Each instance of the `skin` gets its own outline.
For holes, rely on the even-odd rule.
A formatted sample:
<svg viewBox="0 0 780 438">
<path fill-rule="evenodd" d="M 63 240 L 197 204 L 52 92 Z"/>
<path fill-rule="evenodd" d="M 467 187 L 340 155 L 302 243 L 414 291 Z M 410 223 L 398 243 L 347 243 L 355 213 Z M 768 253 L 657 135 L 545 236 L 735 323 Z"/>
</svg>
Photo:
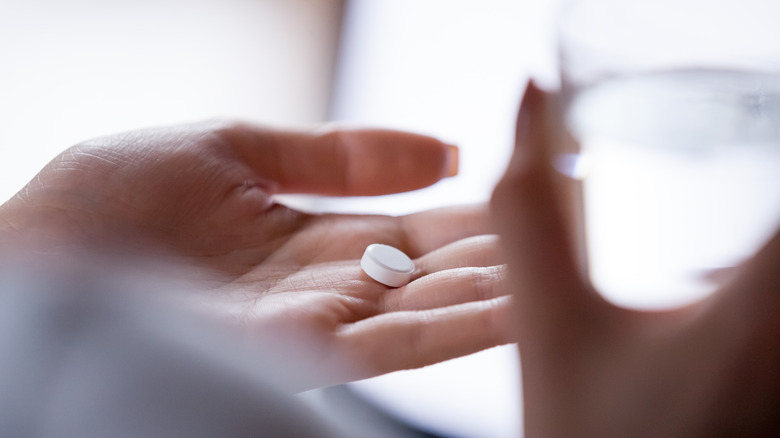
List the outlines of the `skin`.
<svg viewBox="0 0 780 438">
<path fill-rule="evenodd" d="M 529 85 L 518 116 L 516 150 L 507 171 L 493 194 L 492 209 L 509 269 L 508 280 L 514 293 L 523 384 L 525 437 L 711 437 L 728 436 L 751 437 L 780 436 L 780 262 L 780 233 L 776 234 L 753 258 L 744 264 L 710 297 L 683 308 L 654 312 L 643 312 L 620 308 L 604 300 L 582 276 L 577 263 L 566 202 L 569 182 L 552 169 L 551 150 L 560 140 L 561 126 L 554 107 L 555 97 Z"/>
<path fill-rule="evenodd" d="M 210 123 L 139 131 L 92 140 L 68 149 L 45 167 L 24 189 L 0 208 L 0 237 L 8 247 L 33 248 L 35 253 L 73 254 L 80 250 L 154 260 L 183 274 L 200 305 L 232 325 L 242 328 L 250 343 L 272 342 L 295 346 L 294 357 L 318 368 L 299 389 L 350 381 L 402 369 L 420 367 L 511 341 L 511 309 L 495 237 L 490 235 L 485 206 L 456 207 L 397 217 L 301 213 L 273 201 L 274 194 L 303 193 L 346 196 L 387 194 L 422 188 L 457 172 L 457 149 L 432 138 L 398 131 L 323 129 L 304 131 L 286 131 L 240 123 Z M 385 243 L 401 249 L 416 261 L 414 281 L 396 290 L 369 279 L 358 266 L 363 251 L 369 243 Z"/>
</svg>

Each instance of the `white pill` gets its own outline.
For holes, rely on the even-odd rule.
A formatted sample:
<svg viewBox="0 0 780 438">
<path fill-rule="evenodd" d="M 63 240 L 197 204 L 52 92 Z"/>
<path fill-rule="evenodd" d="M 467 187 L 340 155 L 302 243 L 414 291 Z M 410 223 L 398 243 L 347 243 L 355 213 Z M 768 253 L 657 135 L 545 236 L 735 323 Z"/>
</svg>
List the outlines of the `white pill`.
<svg viewBox="0 0 780 438">
<path fill-rule="evenodd" d="M 401 251 L 391 246 L 382 244 L 371 244 L 366 249 L 360 263 L 362 268 L 365 273 L 375 280 L 390 287 L 399 287 L 405 285 L 410 281 L 414 268 L 414 263 L 408 256 Z"/>
</svg>

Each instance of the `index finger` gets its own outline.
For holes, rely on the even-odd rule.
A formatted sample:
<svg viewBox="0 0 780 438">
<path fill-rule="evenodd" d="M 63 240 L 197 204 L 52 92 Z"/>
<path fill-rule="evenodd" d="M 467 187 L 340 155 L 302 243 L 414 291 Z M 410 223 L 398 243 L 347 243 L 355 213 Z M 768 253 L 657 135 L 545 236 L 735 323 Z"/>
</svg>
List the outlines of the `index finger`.
<svg viewBox="0 0 780 438">
<path fill-rule="evenodd" d="M 487 205 L 483 204 L 475 204 L 444 207 L 411 214 L 399 218 L 400 224 L 406 238 L 406 249 L 410 256 L 418 257 L 449 244 L 467 237 L 492 233 L 492 226 Z"/>
</svg>

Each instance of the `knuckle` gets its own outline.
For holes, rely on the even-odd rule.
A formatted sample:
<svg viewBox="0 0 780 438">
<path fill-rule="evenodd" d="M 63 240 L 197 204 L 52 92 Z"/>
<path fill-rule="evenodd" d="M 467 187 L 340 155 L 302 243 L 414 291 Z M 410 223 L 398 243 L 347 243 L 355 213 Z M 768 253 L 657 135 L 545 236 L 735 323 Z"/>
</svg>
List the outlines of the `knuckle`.
<svg viewBox="0 0 780 438">
<path fill-rule="evenodd" d="M 491 299 L 495 297 L 497 290 L 497 284 L 501 279 L 501 275 L 495 267 L 485 267 L 481 268 L 476 268 L 470 272 L 469 276 L 472 284 L 476 300 L 483 301 Z"/>
</svg>

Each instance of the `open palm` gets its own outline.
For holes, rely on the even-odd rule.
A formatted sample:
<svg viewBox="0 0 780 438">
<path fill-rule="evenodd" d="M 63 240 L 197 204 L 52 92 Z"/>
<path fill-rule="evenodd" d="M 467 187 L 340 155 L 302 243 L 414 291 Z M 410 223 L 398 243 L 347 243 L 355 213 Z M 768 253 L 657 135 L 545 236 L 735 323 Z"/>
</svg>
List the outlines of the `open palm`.
<svg viewBox="0 0 780 438">
<path fill-rule="evenodd" d="M 244 326 L 252 336 L 295 338 L 304 349 L 303 358 L 316 362 L 322 374 L 308 384 L 336 383 L 396 370 L 421 366 L 508 342 L 510 315 L 494 238 L 486 235 L 484 208 L 476 206 L 435 210 L 402 217 L 302 213 L 274 202 L 274 193 L 310 193 L 332 195 L 377 195 L 421 188 L 453 174 L 456 163 L 455 149 L 429 137 L 384 130 L 282 131 L 235 123 L 194 125 L 134 132 L 85 142 L 62 153 L 0 211 L 5 233 L 44 235 L 50 245 L 83 244 L 175 259 L 193 269 L 199 290 L 206 291 L 213 310 Z M 396 245 L 416 260 L 415 281 L 396 290 L 374 282 L 361 271 L 358 261 L 368 243 Z"/>
</svg>

